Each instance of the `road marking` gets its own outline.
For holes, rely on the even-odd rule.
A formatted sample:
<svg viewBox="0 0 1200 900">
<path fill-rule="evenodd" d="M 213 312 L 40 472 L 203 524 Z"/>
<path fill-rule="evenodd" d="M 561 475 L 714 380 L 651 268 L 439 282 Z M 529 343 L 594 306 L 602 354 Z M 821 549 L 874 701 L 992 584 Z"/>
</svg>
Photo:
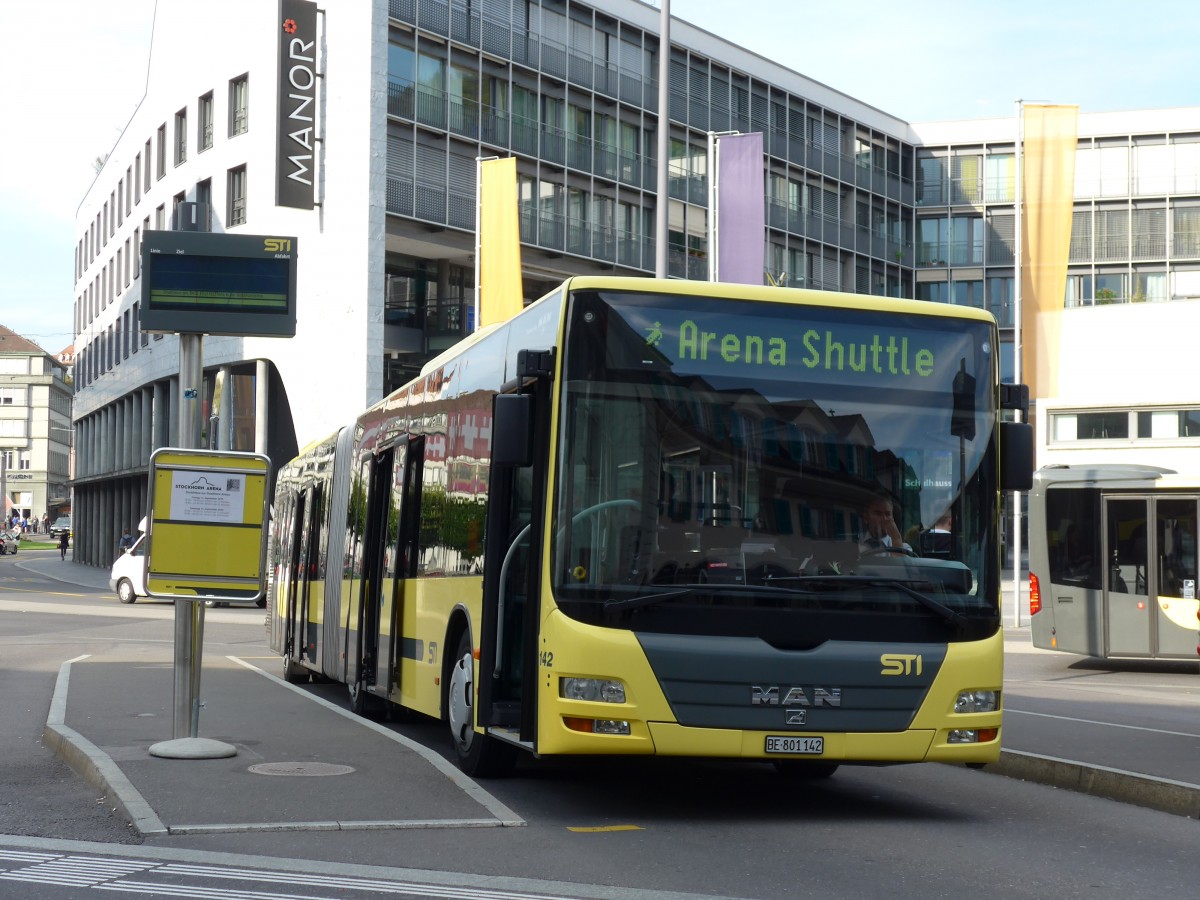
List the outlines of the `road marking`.
<svg viewBox="0 0 1200 900">
<path fill-rule="evenodd" d="M 0 850 L 0 880 L 150 895 L 204 898 L 208 900 L 319 900 L 345 897 L 347 892 L 369 892 L 371 896 L 392 895 L 449 898 L 457 900 L 572 900 L 601 894 L 582 885 L 576 893 L 574 886 L 530 881 L 528 886 L 502 887 L 505 879 L 470 876 L 474 884 L 454 884 L 432 872 L 427 880 L 360 877 L 343 874 L 302 873 L 241 867 L 164 862 L 141 859 Z M 604 896 L 651 896 L 658 892 L 637 891 L 621 892 L 603 891 Z M 205 885 L 204 879 L 235 883 L 225 886 Z M 483 886 L 490 879 L 496 887 Z"/>
<path fill-rule="evenodd" d="M 8 591 L 14 593 L 29 594 L 38 596 L 79 597 L 89 597 L 93 595 L 89 594 L 77 593 L 58 591 L 32 590 L 25 588 L 10 587 L 7 583 L 0 586 L 0 591 Z M 29 583 L 40 583 L 42 579 L 10 579 L 5 582 L 22 584 Z"/>
<path fill-rule="evenodd" d="M 614 825 L 612 826 L 568 826 L 567 830 L 571 832 L 580 833 L 623 832 L 621 831 L 637 831 L 644 830 L 643 826 L 629 825 Z"/>
<path fill-rule="evenodd" d="M 1171 736 L 1177 736 L 1189 738 L 1200 738 L 1200 733 L 1189 733 L 1109 722 L 1034 712 L 1006 708 L 1003 712 L 1065 721 L 1147 732 Z"/>
</svg>

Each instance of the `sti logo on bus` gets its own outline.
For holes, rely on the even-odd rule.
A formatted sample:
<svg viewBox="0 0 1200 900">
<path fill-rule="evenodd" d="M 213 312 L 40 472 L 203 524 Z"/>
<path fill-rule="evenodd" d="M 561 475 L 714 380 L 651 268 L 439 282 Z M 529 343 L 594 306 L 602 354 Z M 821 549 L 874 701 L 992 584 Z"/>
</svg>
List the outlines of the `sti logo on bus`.
<svg viewBox="0 0 1200 900">
<path fill-rule="evenodd" d="M 781 693 L 781 687 L 777 685 L 764 686 L 750 685 L 751 697 L 751 706 L 819 706 L 840 707 L 842 703 L 842 689 L 838 687 L 825 688 L 819 687 L 788 686 Z"/>
<path fill-rule="evenodd" d="M 923 661 L 921 655 L 905 654 L 884 654 L 879 658 L 882 666 L 881 675 L 885 676 L 922 675 Z"/>
<path fill-rule="evenodd" d="M 264 251 L 268 253 L 283 254 L 290 254 L 292 242 L 290 238 L 264 238 Z"/>
</svg>

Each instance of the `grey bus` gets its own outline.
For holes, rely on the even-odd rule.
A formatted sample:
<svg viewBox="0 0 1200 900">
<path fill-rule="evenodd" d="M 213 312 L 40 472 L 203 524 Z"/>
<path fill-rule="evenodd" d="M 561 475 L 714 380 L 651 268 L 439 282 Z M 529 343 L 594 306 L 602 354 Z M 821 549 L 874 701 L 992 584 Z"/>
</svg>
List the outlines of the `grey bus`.
<svg viewBox="0 0 1200 900">
<path fill-rule="evenodd" d="M 1167 469 L 1142 465 L 1104 464 L 1043 467 L 1037 471 L 1029 498 L 1029 572 L 1032 639 L 1034 646 L 1101 658 L 1120 657 L 1196 659 L 1198 653 L 1197 530 L 1200 519 L 1200 478 L 1186 477 Z"/>
</svg>

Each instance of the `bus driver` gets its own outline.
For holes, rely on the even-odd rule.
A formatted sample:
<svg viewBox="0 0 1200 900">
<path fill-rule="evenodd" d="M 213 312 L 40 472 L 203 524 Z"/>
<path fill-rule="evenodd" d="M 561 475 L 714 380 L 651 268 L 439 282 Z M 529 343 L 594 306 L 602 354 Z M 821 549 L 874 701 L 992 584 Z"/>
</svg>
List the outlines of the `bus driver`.
<svg viewBox="0 0 1200 900">
<path fill-rule="evenodd" d="M 903 540 L 895 519 L 893 503 L 890 498 L 876 494 L 869 502 L 863 513 L 866 528 L 859 538 L 860 553 L 873 553 L 889 551 L 899 553 L 912 553 L 911 547 Z"/>
</svg>

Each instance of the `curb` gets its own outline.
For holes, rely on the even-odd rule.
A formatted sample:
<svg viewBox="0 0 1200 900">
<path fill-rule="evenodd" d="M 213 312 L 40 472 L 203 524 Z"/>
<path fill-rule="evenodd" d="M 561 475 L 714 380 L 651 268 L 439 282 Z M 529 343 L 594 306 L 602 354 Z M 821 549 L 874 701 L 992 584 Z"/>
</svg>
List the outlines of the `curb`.
<svg viewBox="0 0 1200 900">
<path fill-rule="evenodd" d="M 1002 750 L 1000 761 L 983 767 L 987 772 L 1078 792 L 1194 819 L 1200 819 L 1200 785 L 1151 776 L 1119 769 L 1013 750 Z"/>
<path fill-rule="evenodd" d="M 104 791 L 108 799 L 132 826 L 142 835 L 167 835 L 168 829 L 112 759 L 84 736 L 65 725 L 66 702 L 72 663 L 87 658 L 83 656 L 65 662 L 61 665 L 43 735 L 43 743 L 91 786 Z"/>
</svg>

